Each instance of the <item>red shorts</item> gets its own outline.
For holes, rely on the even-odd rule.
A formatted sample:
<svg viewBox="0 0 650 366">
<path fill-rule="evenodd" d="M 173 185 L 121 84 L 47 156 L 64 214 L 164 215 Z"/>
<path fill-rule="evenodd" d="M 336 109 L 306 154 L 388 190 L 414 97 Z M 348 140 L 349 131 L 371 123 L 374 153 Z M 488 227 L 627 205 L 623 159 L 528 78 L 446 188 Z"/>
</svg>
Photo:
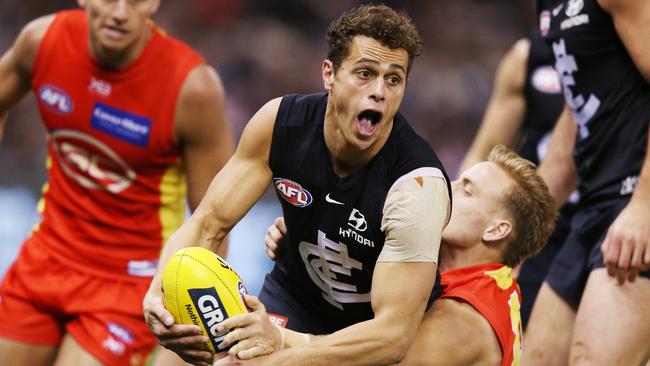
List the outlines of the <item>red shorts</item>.
<svg viewBox="0 0 650 366">
<path fill-rule="evenodd" d="M 142 300 L 148 287 L 146 281 L 128 282 L 95 276 L 66 266 L 44 250 L 41 243 L 31 238 L 24 245 L 17 260 L 7 272 L 0 288 L 0 336 L 24 343 L 57 346 L 61 343 L 64 334 L 68 333 L 87 351 L 106 365 L 142 365 L 157 342 L 143 320 Z"/>
</svg>

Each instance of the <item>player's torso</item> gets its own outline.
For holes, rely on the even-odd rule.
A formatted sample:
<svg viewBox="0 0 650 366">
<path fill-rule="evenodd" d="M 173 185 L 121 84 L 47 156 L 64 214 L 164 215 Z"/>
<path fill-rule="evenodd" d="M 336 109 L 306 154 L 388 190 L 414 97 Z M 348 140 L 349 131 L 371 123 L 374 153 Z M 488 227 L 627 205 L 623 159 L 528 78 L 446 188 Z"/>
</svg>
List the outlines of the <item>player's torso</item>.
<svg viewBox="0 0 650 366">
<path fill-rule="evenodd" d="M 48 182 L 43 201 L 43 219 L 36 234 L 60 244 L 51 246 L 57 252 L 72 252 L 89 250 L 100 258 L 105 248 L 109 264 L 119 266 L 127 259 L 155 259 L 164 236 L 182 221 L 185 189 L 178 147 L 174 137 L 173 124 L 176 102 L 182 81 L 177 68 L 162 56 L 165 36 L 155 29 L 149 43 L 136 61 L 119 71 L 107 71 L 95 62 L 87 49 L 88 31 L 79 11 L 59 13 L 41 44 L 33 71 L 32 85 L 42 117 L 48 132 Z M 152 265 L 139 263 L 127 271 L 150 273 Z"/>
<path fill-rule="evenodd" d="M 518 285 L 512 276 L 512 269 L 502 264 L 490 263 L 449 270 L 441 274 L 442 290 L 442 298 L 451 298 L 468 303 L 482 315 L 491 325 L 497 337 L 502 349 L 502 366 L 519 366 L 521 362 L 522 342 L 522 331 L 520 310 L 521 306 L 521 295 Z"/>
<path fill-rule="evenodd" d="M 612 198 L 630 194 L 634 188 L 643 159 L 647 140 L 648 121 L 650 117 L 650 87 L 637 70 L 617 34 L 611 16 L 602 9 L 596 0 L 553 0 L 540 2 L 540 31 L 552 49 L 555 59 L 555 67 L 560 76 L 566 103 L 571 109 L 578 128 L 575 151 L 581 195 L 587 202 L 596 198 Z"/>
<path fill-rule="evenodd" d="M 527 61 L 524 94 L 526 102 L 526 111 L 522 128 L 522 134 L 524 138 L 518 152 L 521 156 L 539 165 L 546 153 L 552 130 L 562 110 L 564 103 L 559 78 L 553 66 L 553 55 L 551 50 L 537 30 L 530 35 L 530 49 Z"/>
<path fill-rule="evenodd" d="M 339 177 L 333 172 L 332 165 L 323 137 L 323 120 L 327 97 L 321 94 L 298 98 L 323 98 L 308 114 L 315 119 L 309 124 L 279 129 L 277 121 L 270 161 L 274 176 L 274 187 L 282 205 L 288 233 L 285 254 L 280 257 L 273 274 L 305 308 L 318 315 L 319 320 L 327 319 L 325 326 L 334 330 L 373 317 L 369 301 L 372 277 L 377 258 L 382 250 L 385 236 L 381 229 L 382 211 L 387 194 L 395 180 L 400 176 L 394 151 L 402 138 L 415 139 L 417 135 L 409 135 L 406 131 L 405 121 L 397 118 L 389 139 L 378 155 L 366 166 L 346 177 Z M 426 151 L 421 156 L 428 156 Z"/>
</svg>

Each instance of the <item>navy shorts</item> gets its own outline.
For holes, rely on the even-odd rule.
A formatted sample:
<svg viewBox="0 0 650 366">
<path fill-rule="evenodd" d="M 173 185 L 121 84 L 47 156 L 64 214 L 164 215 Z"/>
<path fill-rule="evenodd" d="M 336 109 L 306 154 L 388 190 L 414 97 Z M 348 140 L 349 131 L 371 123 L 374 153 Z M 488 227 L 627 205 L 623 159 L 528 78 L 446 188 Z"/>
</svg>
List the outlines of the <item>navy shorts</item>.
<svg viewBox="0 0 650 366">
<path fill-rule="evenodd" d="M 277 282 L 270 272 L 266 277 L 259 295 L 259 299 L 265 306 L 267 312 L 286 318 L 286 328 L 300 332 L 313 334 L 317 335 L 330 333 L 317 320 L 313 318 L 307 310 L 295 300 L 293 296 Z"/>
<path fill-rule="evenodd" d="M 611 224 L 625 207 L 629 201 L 629 197 L 624 199 L 609 201 L 590 207 L 581 209 L 574 214 L 569 235 L 565 243 L 553 262 L 546 279 L 551 288 L 571 306 L 577 309 L 589 275 L 592 270 L 604 267 L 603 256 L 600 249 L 602 243 Z M 650 278 L 650 270 L 639 275 Z"/>
<path fill-rule="evenodd" d="M 520 289 L 522 298 L 521 311 L 521 316 L 522 326 L 525 330 L 535 300 L 542 283 L 544 282 L 555 257 L 562 247 L 570 231 L 571 225 L 571 219 L 576 206 L 568 205 L 563 208 L 556 224 L 556 229 L 549 239 L 548 243 L 544 247 L 538 254 L 525 260 L 522 265 L 517 279 Z"/>
</svg>

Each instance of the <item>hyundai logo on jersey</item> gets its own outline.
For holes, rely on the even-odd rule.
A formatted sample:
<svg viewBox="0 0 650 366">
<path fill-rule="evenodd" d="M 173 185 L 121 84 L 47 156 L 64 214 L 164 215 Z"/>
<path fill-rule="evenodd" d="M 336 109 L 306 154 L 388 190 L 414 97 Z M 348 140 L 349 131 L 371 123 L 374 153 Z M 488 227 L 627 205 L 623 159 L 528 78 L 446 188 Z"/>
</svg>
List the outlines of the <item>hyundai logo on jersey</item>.
<svg viewBox="0 0 650 366">
<path fill-rule="evenodd" d="M 39 98 L 41 101 L 50 111 L 61 114 L 66 114 L 70 113 L 73 109 L 73 103 L 71 98 L 61 89 L 57 87 L 50 85 L 45 84 L 41 87 L 39 91 Z"/>
<path fill-rule="evenodd" d="M 151 120 L 147 118 L 135 115 L 109 106 L 98 102 L 94 106 L 92 116 L 91 127 L 123 141 L 143 147 L 147 147 L 151 130 Z"/>
<path fill-rule="evenodd" d="M 280 178 L 274 178 L 273 181 L 276 188 L 284 200 L 290 203 L 295 206 L 300 207 L 305 207 L 312 203 L 312 196 L 310 192 L 303 188 L 297 183 L 288 179 Z"/>
</svg>

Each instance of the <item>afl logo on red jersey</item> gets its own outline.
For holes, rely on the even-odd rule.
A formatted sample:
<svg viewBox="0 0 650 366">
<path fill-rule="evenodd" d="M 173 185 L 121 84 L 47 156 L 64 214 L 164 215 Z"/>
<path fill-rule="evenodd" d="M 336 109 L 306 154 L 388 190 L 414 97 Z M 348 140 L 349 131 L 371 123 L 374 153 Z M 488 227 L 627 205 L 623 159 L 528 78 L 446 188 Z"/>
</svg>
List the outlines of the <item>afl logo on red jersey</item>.
<svg viewBox="0 0 650 366">
<path fill-rule="evenodd" d="M 288 179 L 280 178 L 274 178 L 273 181 L 276 188 L 282 198 L 293 205 L 299 207 L 305 207 L 312 203 L 312 196 L 310 192 L 305 189 L 299 184 L 295 182 Z"/>
<path fill-rule="evenodd" d="M 47 109 L 53 112 L 61 114 L 67 114 L 72 112 L 74 106 L 71 98 L 61 89 L 57 87 L 50 85 L 45 84 L 41 87 L 38 94 L 40 100 Z"/>
<path fill-rule="evenodd" d="M 106 145 L 92 136 L 72 130 L 56 130 L 51 133 L 50 138 L 56 154 L 57 161 L 66 175 L 83 187 L 91 189 L 103 190 L 116 194 L 128 188 L 136 178 L 136 174 L 116 152 Z"/>
</svg>

